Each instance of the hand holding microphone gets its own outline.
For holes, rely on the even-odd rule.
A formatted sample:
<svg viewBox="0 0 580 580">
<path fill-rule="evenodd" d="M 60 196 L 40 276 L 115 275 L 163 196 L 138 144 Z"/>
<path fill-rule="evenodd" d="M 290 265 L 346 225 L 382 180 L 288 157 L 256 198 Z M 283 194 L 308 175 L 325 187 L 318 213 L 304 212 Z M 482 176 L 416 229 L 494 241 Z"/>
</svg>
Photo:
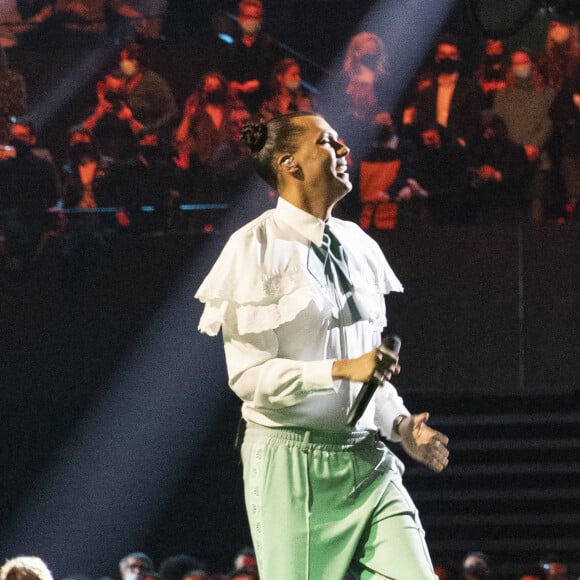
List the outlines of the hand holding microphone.
<svg viewBox="0 0 580 580">
<path fill-rule="evenodd" d="M 385 378 L 390 378 L 390 375 L 386 376 L 389 371 L 392 371 L 392 367 L 397 364 L 401 343 L 400 337 L 394 335 L 388 335 L 383 340 L 377 351 L 375 359 L 375 368 L 371 377 L 364 383 L 351 408 L 347 418 L 347 425 L 353 428 L 363 414 L 377 388 L 384 382 Z"/>
</svg>

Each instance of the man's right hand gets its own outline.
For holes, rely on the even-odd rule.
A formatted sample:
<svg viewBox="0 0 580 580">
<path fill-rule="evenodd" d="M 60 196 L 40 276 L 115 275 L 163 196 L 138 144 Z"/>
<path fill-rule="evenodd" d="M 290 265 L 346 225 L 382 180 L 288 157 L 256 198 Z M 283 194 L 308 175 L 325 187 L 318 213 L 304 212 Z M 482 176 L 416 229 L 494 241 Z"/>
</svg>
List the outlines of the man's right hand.
<svg viewBox="0 0 580 580">
<path fill-rule="evenodd" d="M 382 374 L 385 380 L 389 380 L 393 374 L 400 374 L 400 368 L 398 361 L 394 361 L 388 357 L 381 358 L 377 356 L 379 349 L 377 348 L 366 353 L 359 357 L 351 359 L 339 359 L 334 362 L 332 369 L 332 373 L 333 379 L 347 379 L 351 381 L 361 382 L 365 382 L 369 380 L 377 370 Z"/>
</svg>

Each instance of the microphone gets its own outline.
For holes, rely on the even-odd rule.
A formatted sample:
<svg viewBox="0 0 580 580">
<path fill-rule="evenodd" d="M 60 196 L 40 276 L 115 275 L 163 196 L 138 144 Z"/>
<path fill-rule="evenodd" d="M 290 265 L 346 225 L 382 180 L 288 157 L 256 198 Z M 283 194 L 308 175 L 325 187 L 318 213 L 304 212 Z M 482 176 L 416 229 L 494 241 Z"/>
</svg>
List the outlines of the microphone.
<svg viewBox="0 0 580 580">
<path fill-rule="evenodd" d="M 349 412 L 347 419 L 347 425 L 353 428 L 363 414 L 376 390 L 383 383 L 383 374 L 376 367 L 370 379 L 365 382 L 361 388 Z M 377 358 L 380 362 L 387 356 L 392 364 L 398 360 L 401 344 L 401 339 L 396 335 L 386 335 L 378 349 Z"/>
</svg>

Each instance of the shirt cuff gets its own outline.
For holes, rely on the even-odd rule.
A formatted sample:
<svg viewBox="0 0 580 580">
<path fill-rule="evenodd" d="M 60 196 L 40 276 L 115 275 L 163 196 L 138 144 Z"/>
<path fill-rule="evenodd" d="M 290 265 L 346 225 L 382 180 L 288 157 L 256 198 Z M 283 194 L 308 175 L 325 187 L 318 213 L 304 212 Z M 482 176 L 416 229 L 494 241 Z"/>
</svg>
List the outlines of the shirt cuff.
<svg viewBox="0 0 580 580">
<path fill-rule="evenodd" d="M 311 392 L 320 391 L 337 390 L 341 381 L 334 381 L 332 377 L 332 368 L 334 363 L 334 359 L 329 360 L 313 361 L 303 363 L 302 375 L 303 389 Z"/>
</svg>

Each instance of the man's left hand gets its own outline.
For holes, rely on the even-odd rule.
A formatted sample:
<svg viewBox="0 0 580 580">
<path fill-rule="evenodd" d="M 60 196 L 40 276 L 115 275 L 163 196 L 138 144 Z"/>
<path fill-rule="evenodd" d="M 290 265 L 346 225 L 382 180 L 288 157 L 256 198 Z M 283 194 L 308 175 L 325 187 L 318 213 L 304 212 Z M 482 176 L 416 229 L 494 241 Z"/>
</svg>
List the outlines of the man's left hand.
<svg viewBox="0 0 580 580">
<path fill-rule="evenodd" d="M 403 448 L 410 457 L 423 464 L 435 472 L 441 472 L 448 464 L 448 459 L 449 453 L 447 446 L 449 440 L 447 436 L 433 429 L 426 424 L 429 418 L 429 413 L 424 412 L 420 414 L 407 417 L 401 421 L 398 430 Z"/>
</svg>

